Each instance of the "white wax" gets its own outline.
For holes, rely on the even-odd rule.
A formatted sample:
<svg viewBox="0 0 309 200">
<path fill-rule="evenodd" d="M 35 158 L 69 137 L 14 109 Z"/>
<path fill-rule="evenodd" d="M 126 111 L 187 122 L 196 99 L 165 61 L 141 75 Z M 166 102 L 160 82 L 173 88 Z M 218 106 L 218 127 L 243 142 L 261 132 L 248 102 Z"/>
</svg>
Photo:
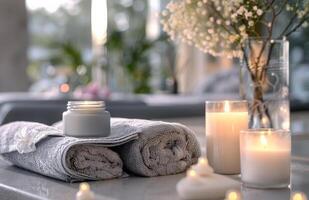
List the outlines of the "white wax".
<svg viewBox="0 0 309 200">
<path fill-rule="evenodd" d="M 208 164 L 208 160 L 206 158 L 200 157 L 197 164 L 191 166 L 191 168 L 197 175 L 202 176 L 209 176 L 209 175 L 214 173 L 213 168 Z M 189 169 L 188 173 L 190 171 Z"/>
<path fill-rule="evenodd" d="M 279 187 L 285 185 L 287 186 L 290 181 L 290 149 L 288 148 L 280 147 L 280 149 L 274 149 L 274 147 L 265 148 L 259 147 L 248 147 L 242 151 L 242 179 L 247 185 L 251 185 L 257 187 Z"/>
<path fill-rule="evenodd" d="M 248 128 L 248 112 L 206 112 L 205 120 L 206 122 L 206 129 L 207 151 L 207 156 L 210 164 L 214 169 L 215 173 L 226 174 L 240 174 L 240 150 L 239 139 L 240 131 Z"/>
<path fill-rule="evenodd" d="M 205 200 L 222 199 L 224 198 L 227 191 L 233 189 L 238 189 L 240 188 L 240 184 L 239 182 L 224 176 L 216 174 L 212 174 L 204 177 L 200 176 L 196 179 L 192 179 L 192 177 L 186 177 L 179 181 L 176 187 L 179 196 L 183 199 L 197 200 L 201 199 Z M 195 180 L 196 182 L 193 181 Z"/>
<path fill-rule="evenodd" d="M 89 191 L 90 192 L 81 192 L 79 191 L 76 196 L 76 200 L 95 200 L 95 198 L 93 192 Z"/>
</svg>

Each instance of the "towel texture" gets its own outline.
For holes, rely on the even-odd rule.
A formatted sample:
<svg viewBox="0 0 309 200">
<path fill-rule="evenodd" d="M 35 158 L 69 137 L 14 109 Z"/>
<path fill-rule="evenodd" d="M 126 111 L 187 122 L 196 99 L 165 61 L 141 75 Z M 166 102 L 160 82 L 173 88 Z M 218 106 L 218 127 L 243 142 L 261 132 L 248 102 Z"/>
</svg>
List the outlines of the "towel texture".
<svg viewBox="0 0 309 200">
<path fill-rule="evenodd" d="M 119 153 L 126 169 L 136 174 L 143 176 L 158 176 L 176 174 L 184 171 L 193 164 L 196 163 L 201 154 L 198 143 L 194 134 L 189 128 L 177 123 L 170 123 L 158 121 L 154 121 L 133 119 L 124 119 L 114 118 L 112 121 L 112 132 L 117 133 L 125 130 L 129 130 L 138 133 L 138 140 L 133 140 L 121 146 L 118 150 Z"/>
<path fill-rule="evenodd" d="M 121 134 L 103 138 L 83 138 L 63 137 L 62 133 L 59 129 L 41 124 L 28 122 L 14 122 L 0 127 L 0 152 L 5 159 L 18 166 L 47 176 L 66 181 L 98 180 L 115 178 L 123 175 L 123 165 L 119 155 L 107 147 L 120 145 L 137 137 L 136 133 L 133 133 L 125 135 Z"/>
</svg>

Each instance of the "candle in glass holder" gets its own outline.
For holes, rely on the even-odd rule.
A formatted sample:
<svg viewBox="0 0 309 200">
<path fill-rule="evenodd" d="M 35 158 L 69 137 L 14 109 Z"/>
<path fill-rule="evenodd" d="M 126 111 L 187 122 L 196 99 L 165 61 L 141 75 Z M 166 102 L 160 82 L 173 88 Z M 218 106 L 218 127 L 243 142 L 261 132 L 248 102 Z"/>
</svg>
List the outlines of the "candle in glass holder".
<svg viewBox="0 0 309 200">
<path fill-rule="evenodd" d="M 206 124 L 206 132 L 207 152 L 207 156 L 210 164 L 213 168 L 216 173 L 223 174 L 240 174 L 240 152 L 239 139 L 240 131 L 248 128 L 248 105 L 246 101 L 207 101 L 206 104 L 205 120 Z"/>
<path fill-rule="evenodd" d="M 262 129 L 253 129 L 247 130 L 241 132 L 240 140 L 241 156 L 241 168 L 242 180 L 245 186 L 257 188 L 278 188 L 287 187 L 290 182 L 290 171 L 291 149 L 291 139 L 290 134 L 288 130 Z"/>
</svg>

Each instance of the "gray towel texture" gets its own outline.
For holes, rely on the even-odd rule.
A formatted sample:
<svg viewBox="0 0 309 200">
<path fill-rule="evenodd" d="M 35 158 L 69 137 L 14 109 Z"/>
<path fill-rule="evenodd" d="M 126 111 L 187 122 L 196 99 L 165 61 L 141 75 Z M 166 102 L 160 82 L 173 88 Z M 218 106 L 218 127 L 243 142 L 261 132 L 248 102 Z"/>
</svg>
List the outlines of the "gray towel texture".
<svg viewBox="0 0 309 200">
<path fill-rule="evenodd" d="M 121 132 L 124 129 L 139 133 L 138 134 L 138 140 L 133 140 L 121 146 L 118 151 L 126 169 L 131 172 L 138 175 L 151 177 L 156 176 L 168 175 L 180 173 L 184 171 L 197 161 L 201 154 L 200 148 L 193 131 L 183 125 L 176 123 L 170 123 L 158 121 L 154 121 L 135 119 L 125 119 L 115 118 L 111 120 L 113 133 Z"/>
<path fill-rule="evenodd" d="M 66 181 L 101 180 L 119 177 L 123 176 L 123 168 L 135 174 L 143 176 L 160 176 L 180 173 L 184 171 L 197 161 L 201 153 L 198 143 L 193 133 L 189 128 L 177 123 L 169 123 L 165 122 L 134 119 L 111 118 L 111 135 L 107 137 L 89 138 L 77 138 L 64 136 L 61 130 L 63 125 L 59 123 L 53 127 L 37 123 L 27 122 L 14 122 L 0 127 L 0 153 L 5 159 L 18 166 L 47 176 Z M 112 151 L 110 147 L 115 147 Z"/>
<path fill-rule="evenodd" d="M 118 146 L 137 137 L 136 133 L 131 132 L 131 134 L 124 135 L 120 133 L 120 135 L 115 134 L 108 137 L 100 138 L 84 138 L 64 137 L 62 133 L 59 129 L 41 124 L 29 122 L 14 122 L 0 127 L 0 152 L 4 158 L 15 165 L 43 175 L 66 181 L 100 180 L 121 177 L 123 174 L 123 164 L 118 154 L 106 147 Z"/>
</svg>

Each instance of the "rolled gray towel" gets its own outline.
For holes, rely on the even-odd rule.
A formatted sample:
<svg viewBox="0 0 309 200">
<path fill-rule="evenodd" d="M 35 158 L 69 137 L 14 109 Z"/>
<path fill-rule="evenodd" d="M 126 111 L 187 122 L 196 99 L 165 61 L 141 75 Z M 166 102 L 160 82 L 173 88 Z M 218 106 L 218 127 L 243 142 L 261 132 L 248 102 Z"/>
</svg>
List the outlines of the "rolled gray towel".
<svg viewBox="0 0 309 200">
<path fill-rule="evenodd" d="M 131 134 L 124 135 L 120 133 L 109 137 L 99 138 L 83 138 L 63 137 L 62 131 L 56 128 L 37 123 L 25 122 L 14 122 L 0 127 L 0 152 L 5 159 L 18 166 L 47 176 L 66 181 L 98 180 L 115 178 L 123 176 L 123 165 L 119 155 L 107 147 L 119 145 L 136 138 L 136 133 L 131 132 Z"/>
<path fill-rule="evenodd" d="M 183 172 L 193 164 L 196 163 L 201 154 L 199 145 L 193 132 L 187 127 L 177 123 L 170 123 L 158 121 L 154 121 L 133 119 L 126 119 L 114 118 L 111 120 L 112 126 L 112 132 L 115 133 L 125 130 L 129 130 L 138 133 L 138 140 L 133 140 L 119 147 L 118 151 L 126 169 L 138 175 L 145 176 L 158 176 L 175 174 Z"/>
<path fill-rule="evenodd" d="M 145 176 L 158 176 L 175 174 L 183 172 L 193 164 L 196 163 L 201 154 L 200 148 L 196 138 L 192 130 L 183 125 L 176 123 L 170 123 L 159 121 L 155 121 L 136 119 L 112 118 L 111 121 L 111 135 L 121 135 L 119 134 L 128 135 L 134 133 L 138 134 L 138 138 L 128 142 L 116 148 L 116 150 L 120 155 L 126 169 L 138 175 Z M 62 129 L 62 124 L 57 122 L 54 126 Z"/>
</svg>

